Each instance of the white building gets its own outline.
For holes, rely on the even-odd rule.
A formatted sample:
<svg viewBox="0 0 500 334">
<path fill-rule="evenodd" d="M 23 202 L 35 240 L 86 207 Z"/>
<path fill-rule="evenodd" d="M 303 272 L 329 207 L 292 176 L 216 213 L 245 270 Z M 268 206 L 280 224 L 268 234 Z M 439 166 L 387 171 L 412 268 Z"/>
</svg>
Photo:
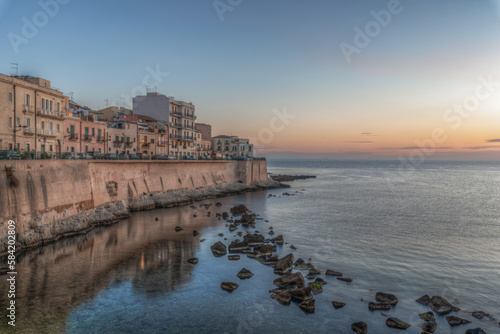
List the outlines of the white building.
<svg viewBox="0 0 500 334">
<path fill-rule="evenodd" d="M 212 148 L 214 153 L 219 153 L 224 156 L 238 156 L 253 157 L 253 144 L 249 144 L 249 139 L 242 139 L 235 136 L 220 135 L 212 138 Z"/>
</svg>

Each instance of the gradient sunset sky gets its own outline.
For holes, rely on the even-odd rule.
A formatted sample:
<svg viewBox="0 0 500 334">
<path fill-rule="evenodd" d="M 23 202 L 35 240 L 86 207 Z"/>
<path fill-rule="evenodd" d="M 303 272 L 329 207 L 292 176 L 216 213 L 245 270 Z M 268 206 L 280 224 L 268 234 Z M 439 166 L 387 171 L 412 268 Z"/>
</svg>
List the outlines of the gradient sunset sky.
<svg viewBox="0 0 500 334">
<path fill-rule="evenodd" d="M 130 106 L 130 98 L 142 89 L 151 68 L 170 73 L 147 83 L 161 93 L 195 103 L 199 122 L 212 123 L 215 134 L 230 134 L 252 138 L 262 153 L 279 152 L 297 152 L 318 153 L 317 157 L 407 157 L 422 151 L 421 146 L 434 147 L 426 152 L 430 158 L 495 159 L 500 158 L 500 0 L 401 0 L 397 6 L 388 0 L 345 1 L 253 0 L 98 1 L 62 0 L 57 11 L 31 35 L 23 36 L 24 22 L 44 19 L 39 1 L 20 1 L 0 0 L 0 73 L 13 74 L 10 63 L 19 63 L 19 74 L 44 77 L 66 94 L 73 92 L 76 102 L 95 108 L 104 108 L 106 104 Z M 347 60 L 340 46 L 356 46 L 356 27 L 372 36 Z M 383 23 L 375 23 L 374 13 L 385 13 L 393 9 L 390 19 L 383 15 L 379 18 Z M 292 114 L 284 126 L 275 114 Z M 13 45 L 13 36 L 25 38 L 21 44 Z M 281 157 L 298 155 L 277 153 Z M 40 0 L 49 3 L 58 0 Z"/>
</svg>

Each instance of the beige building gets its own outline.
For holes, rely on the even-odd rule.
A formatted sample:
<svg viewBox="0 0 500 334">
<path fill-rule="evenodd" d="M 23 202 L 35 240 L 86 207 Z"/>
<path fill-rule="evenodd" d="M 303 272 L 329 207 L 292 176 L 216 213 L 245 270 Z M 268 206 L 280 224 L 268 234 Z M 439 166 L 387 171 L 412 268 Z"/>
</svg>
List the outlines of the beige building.
<svg viewBox="0 0 500 334">
<path fill-rule="evenodd" d="M 14 149 L 23 154 L 36 151 L 38 156 L 56 156 L 62 153 L 64 145 L 64 121 L 69 99 L 56 89 L 52 89 L 50 81 L 40 78 L 28 76 L 7 76 L 0 73 L 0 150 Z"/>
<path fill-rule="evenodd" d="M 143 130 L 138 132 L 138 141 L 137 152 L 140 153 L 146 154 L 152 156 L 156 154 L 156 135 L 154 131 L 148 130 Z"/>
<path fill-rule="evenodd" d="M 213 152 L 220 154 L 223 156 L 240 157 L 253 157 L 253 144 L 249 144 L 249 139 L 242 139 L 235 136 L 220 135 L 212 138 L 212 144 Z"/>
<path fill-rule="evenodd" d="M 130 154 L 135 154 L 141 152 L 141 151 L 137 149 L 138 141 L 138 124 L 134 122 L 117 121 L 119 122 L 109 122 L 107 130 L 107 141 L 105 151 L 107 153 L 113 153 L 118 155 L 123 153 Z"/>
</svg>

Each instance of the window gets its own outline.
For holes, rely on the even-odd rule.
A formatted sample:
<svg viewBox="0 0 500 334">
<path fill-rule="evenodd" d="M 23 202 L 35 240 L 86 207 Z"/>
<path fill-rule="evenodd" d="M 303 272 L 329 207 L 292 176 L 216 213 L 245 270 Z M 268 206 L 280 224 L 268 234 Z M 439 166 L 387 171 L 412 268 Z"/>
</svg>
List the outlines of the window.
<svg viewBox="0 0 500 334">
<path fill-rule="evenodd" d="M 17 118 L 16 121 L 16 125 L 17 127 L 21 126 L 20 119 L 21 118 Z"/>
<path fill-rule="evenodd" d="M 99 147 L 98 152 L 101 153 L 101 148 L 100 149 Z"/>
<path fill-rule="evenodd" d="M 154 139 L 151 139 L 151 144 L 154 144 Z"/>
<path fill-rule="evenodd" d="M 225 149 L 227 151 L 229 151 L 229 146 L 226 146 Z"/>
<path fill-rule="evenodd" d="M 28 142 L 26 145 L 26 151 L 29 152 L 30 152 L 30 145 Z"/>
<path fill-rule="evenodd" d="M 219 138 L 218 143 L 219 144 L 221 144 L 221 140 Z"/>
<path fill-rule="evenodd" d="M 9 99 L 9 102 L 12 102 L 13 98 L 12 93 L 9 93 L 9 97 L 8 95 Z"/>
<path fill-rule="evenodd" d="M 71 152 L 74 153 L 75 152 L 75 148 L 73 147 L 71 147 Z"/>
<path fill-rule="evenodd" d="M 27 118 L 26 121 L 26 126 L 29 130 L 30 126 L 30 118 Z"/>
<path fill-rule="evenodd" d="M 44 152 L 45 152 L 45 146 L 43 143 L 41 146 L 41 151 Z"/>
<path fill-rule="evenodd" d="M 95 137 L 95 128 L 92 128 L 92 136 Z"/>
<path fill-rule="evenodd" d="M 118 142 L 119 142 L 119 136 L 115 136 L 115 141 Z"/>
<path fill-rule="evenodd" d="M 20 143 L 18 143 L 16 144 L 17 150 L 17 152 L 20 152 Z"/>
<path fill-rule="evenodd" d="M 43 131 L 45 123 L 44 122 L 43 120 L 41 123 L 42 132 Z"/>
<path fill-rule="evenodd" d="M 53 152 L 53 145 L 49 145 L 49 151 L 52 152 Z"/>
<path fill-rule="evenodd" d="M 45 99 L 43 98 L 41 98 L 41 110 L 44 111 L 45 109 Z"/>
<path fill-rule="evenodd" d="M 86 145 L 85 148 L 85 153 L 88 153 L 89 149 L 88 150 L 88 145 Z"/>
<path fill-rule="evenodd" d="M 49 110 L 49 101 L 47 100 L 45 100 L 45 107 L 46 111 Z"/>
<path fill-rule="evenodd" d="M 59 134 L 60 130 L 60 124 L 57 124 L 57 131 Z"/>
<path fill-rule="evenodd" d="M 30 95 L 26 94 L 25 100 L 26 104 L 25 102 L 26 106 L 28 106 L 29 108 L 30 104 Z"/>
<path fill-rule="evenodd" d="M 12 128 L 12 119 L 13 121 L 12 117 L 9 117 L 9 128 Z"/>
<path fill-rule="evenodd" d="M 98 140 L 101 140 L 101 129 L 98 129 Z"/>
<path fill-rule="evenodd" d="M 50 104 L 50 111 L 54 110 L 53 109 L 53 102 L 51 99 Z"/>
<path fill-rule="evenodd" d="M 218 146 L 217 150 L 220 151 L 221 150 L 221 146 Z"/>
<path fill-rule="evenodd" d="M 252 151 L 252 146 L 249 146 L 249 147 L 248 151 Z"/>
<path fill-rule="evenodd" d="M 60 104 L 61 103 L 57 102 L 57 110 L 59 113 L 60 109 Z"/>
</svg>

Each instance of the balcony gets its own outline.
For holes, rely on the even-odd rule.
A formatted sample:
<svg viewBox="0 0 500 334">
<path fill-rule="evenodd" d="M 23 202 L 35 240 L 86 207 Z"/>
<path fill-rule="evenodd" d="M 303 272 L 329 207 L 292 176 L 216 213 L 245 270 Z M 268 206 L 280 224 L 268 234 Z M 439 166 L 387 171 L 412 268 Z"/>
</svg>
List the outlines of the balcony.
<svg viewBox="0 0 500 334">
<path fill-rule="evenodd" d="M 97 139 L 97 143 L 104 143 L 105 140 L 104 137 L 102 137 L 98 136 Z"/>
<path fill-rule="evenodd" d="M 42 129 L 41 131 L 41 135 L 44 137 L 54 138 L 56 137 L 52 130 Z"/>
<path fill-rule="evenodd" d="M 189 141 L 194 141 L 195 140 L 194 136 L 184 136 L 184 140 Z"/>
<path fill-rule="evenodd" d="M 65 116 L 63 112 L 57 111 L 47 110 L 41 109 L 43 110 L 38 109 L 36 113 L 36 115 L 41 117 L 55 120 L 60 120 L 64 119 Z"/>
<path fill-rule="evenodd" d="M 184 114 L 183 117 L 195 120 L 196 118 L 197 117 L 193 114 L 194 115 L 188 114 Z"/>
<path fill-rule="evenodd" d="M 184 125 L 185 130 L 186 129 L 190 129 L 193 130 L 194 129 L 194 125 Z"/>
<path fill-rule="evenodd" d="M 114 148 L 115 147 L 120 147 L 123 143 L 124 142 L 120 140 L 117 140 L 113 141 Z"/>
<path fill-rule="evenodd" d="M 131 148 L 133 144 L 133 142 L 125 142 L 125 146 L 128 148 Z"/>
<path fill-rule="evenodd" d="M 166 141 L 158 141 L 156 145 L 159 146 L 168 146 L 168 142 Z"/>
<path fill-rule="evenodd" d="M 149 148 L 150 146 L 150 144 L 148 143 L 144 143 L 140 146 L 143 148 Z"/>
<path fill-rule="evenodd" d="M 171 127 L 182 128 L 182 124 L 181 123 L 177 123 L 171 122 L 170 125 Z"/>
<path fill-rule="evenodd" d="M 91 142 L 92 140 L 92 136 L 90 135 L 84 135 L 83 137 L 83 141 L 87 142 Z"/>
<path fill-rule="evenodd" d="M 23 105 L 23 109 L 22 109 L 24 113 L 34 113 L 34 107 L 29 105 Z"/>
<path fill-rule="evenodd" d="M 171 133 L 170 137 L 171 139 L 182 140 L 183 140 L 183 139 L 182 135 L 172 135 Z"/>
<path fill-rule="evenodd" d="M 34 134 L 34 128 L 31 128 L 27 127 L 23 129 L 23 131 L 24 135 L 29 136 L 35 135 Z"/>
<path fill-rule="evenodd" d="M 78 134 L 71 133 L 68 138 L 69 141 L 78 141 Z"/>
<path fill-rule="evenodd" d="M 171 112 L 171 114 L 176 116 L 183 117 L 183 116 L 182 112 Z"/>
</svg>

